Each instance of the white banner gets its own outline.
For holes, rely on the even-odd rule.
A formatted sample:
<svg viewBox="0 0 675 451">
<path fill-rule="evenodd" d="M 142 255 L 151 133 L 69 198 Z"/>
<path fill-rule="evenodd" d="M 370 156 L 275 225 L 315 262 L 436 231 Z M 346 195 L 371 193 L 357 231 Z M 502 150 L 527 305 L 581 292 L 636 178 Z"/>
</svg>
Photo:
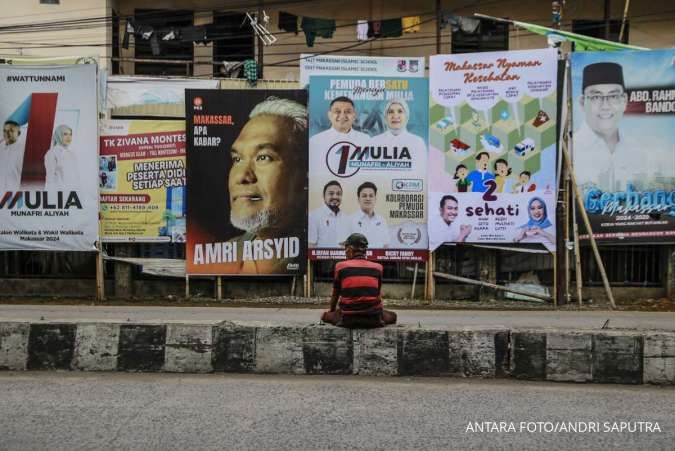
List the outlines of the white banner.
<svg viewBox="0 0 675 451">
<path fill-rule="evenodd" d="M 497 242 L 540 243 L 550 249 L 555 247 L 555 222 L 557 87 L 557 54 L 555 49 L 432 56 L 430 61 L 429 174 L 429 239 L 431 251 L 443 243 L 460 242 Z"/>
<path fill-rule="evenodd" d="M 97 154 L 98 142 L 96 65 L 74 65 L 41 67 L 0 66 L 0 117 L 3 122 L 3 138 L 0 142 L 0 250 L 55 250 L 84 251 L 93 250 L 98 236 L 98 205 Z"/>
<path fill-rule="evenodd" d="M 412 77 L 425 77 L 425 57 L 380 57 L 358 56 L 321 55 L 315 56 L 311 54 L 302 54 L 300 62 L 300 88 L 309 85 L 310 76 L 326 75 L 341 76 Z"/>
</svg>

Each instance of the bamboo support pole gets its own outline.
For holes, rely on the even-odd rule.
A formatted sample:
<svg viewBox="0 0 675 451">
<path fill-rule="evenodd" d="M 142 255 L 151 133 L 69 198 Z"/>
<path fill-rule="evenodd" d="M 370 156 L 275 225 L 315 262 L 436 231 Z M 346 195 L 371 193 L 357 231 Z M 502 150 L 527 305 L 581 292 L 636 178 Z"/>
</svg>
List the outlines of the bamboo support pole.
<svg viewBox="0 0 675 451">
<path fill-rule="evenodd" d="M 571 178 L 572 184 L 572 190 L 575 196 L 578 209 L 581 214 L 583 221 L 589 236 L 589 239 L 594 256 L 600 272 L 604 287 L 612 309 L 616 309 L 616 306 L 608 279 L 592 230 L 588 216 L 584 206 L 582 197 L 578 189 L 577 190 L 576 178 L 573 171 L 569 154 L 567 148 L 566 142 L 563 142 L 562 148 L 564 160 Z"/>
<path fill-rule="evenodd" d="M 433 276 L 450 280 L 490 288 L 496 290 L 509 292 L 513 293 L 538 299 L 534 302 L 552 301 L 553 299 L 551 296 L 538 293 L 532 293 L 506 287 L 499 285 L 486 282 L 439 272 L 433 272 Z M 415 271 L 413 267 L 406 268 L 411 271 Z"/>
</svg>

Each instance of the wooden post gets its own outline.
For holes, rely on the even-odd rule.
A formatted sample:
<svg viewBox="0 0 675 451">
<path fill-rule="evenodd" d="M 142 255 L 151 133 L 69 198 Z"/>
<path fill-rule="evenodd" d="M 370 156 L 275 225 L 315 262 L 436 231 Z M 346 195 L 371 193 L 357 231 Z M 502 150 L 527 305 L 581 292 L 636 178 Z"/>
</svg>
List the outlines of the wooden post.
<svg viewBox="0 0 675 451">
<path fill-rule="evenodd" d="M 189 276 L 186 272 L 185 279 L 185 298 L 188 299 L 190 298 L 189 281 Z"/>
<path fill-rule="evenodd" d="M 575 270 L 576 286 L 578 305 L 580 307 L 582 307 L 582 276 L 581 265 L 579 239 L 578 230 L 578 226 L 576 222 L 576 217 L 577 216 L 573 215 L 573 227 L 574 241 L 575 263 Z"/>
<path fill-rule="evenodd" d="M 436 0 L 436 54 L 441 54 L 441 31 L 442 17 L 441 0 Z"/>
<path fill-rule="evenodd" d="M 620 43 L 624 43 L 624 34 L 626 22 L 627 20 L 628 12 L 630 5 L 630 0 L 625 0 L 625 5 L 622 20 L 619 37 L 619 41 Z"/>
<path fill-rule="evenodd" d="M 603 263 L 595 240 L 587 213 L 585 209 L 582 197 L 577 187 L 576 178 L 573 171 L 569 153 L 568 153 L 566 141 L 565 143 L 564 141 L 562 147 L 564 160 L 571 178 L 572 186 L 572 190 L 576 198 L 578 209 L 581 214 L 584 224 L 586 228 L 593 253 L 600 272 L 604 287 L 612 309 L 616 309 L 616 306 Z"/>
<path fill-rule="evenodd" d="M 103 254 L 102 245 L 99 240 L 96 244 L 97 249 L 96 268 L 96 301 L 100 302 L 105 300 L 105 283 L 103 263 Z"/>
<path fill-rule="evenodd" d="M 217 276 L 216 281 L 216 299 L 218 300 L 222 300 L 222 280 L 221 276 Z"/>
<path fill-rule="evenodd" d="M 434 268 L 434 252 L 429 252 L 428 260 L 425 266 L 426 267 L 425 274 L 425 286 L 424 299 L 427 303 L 431 303 L 434 297 L 434 279 L 433 274 Z"/>
<path fill-rule="evenodd" d="M 417 278 L 417 275 L 419 267 L 419 263 L 417 261 L 415 264 L 415 270 L 413 276 L 412 286 L 411 291 L 411 299 L 414 299 L 415 295 L 415 291 Z"/>
<path fill-rule="evenodd" d="M 312 264 L 311 260 L 307 259 L 307 269 L 305 277 L 304 291 L 304 295 L 307 299 L 308 298 L 312 296 L 312 286 L 311 282 L 313 277 Z"/>
</svg>

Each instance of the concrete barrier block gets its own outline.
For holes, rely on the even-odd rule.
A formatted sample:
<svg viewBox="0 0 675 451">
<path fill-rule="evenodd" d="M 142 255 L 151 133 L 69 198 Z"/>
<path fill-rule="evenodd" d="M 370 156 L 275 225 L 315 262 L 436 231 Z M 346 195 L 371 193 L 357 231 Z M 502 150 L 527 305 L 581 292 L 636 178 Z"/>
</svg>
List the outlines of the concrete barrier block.
<svg viewBox="0 0 675 451">
<path fill-rule="evenodd" d="M 93 324 L 78 324 L 76 332 L 74 357 L 72 365 L 74 369 L 89 371 L 115 371 L 117 367 L 118 348 L 120 333 L 120 326 L 116 324 L 100 323 Z"/>
<path fill-rule="evenodd" d="M 510 331 L 496 332 L 494 336 L 495 350 L 495 377 L 508 377 L 510 370 Z"/>
<path fill-rule="evenodd" d="M 240 325 L 234 323 L 226 322 L 213 328 L 213 340 L 212 363 L 215 371 L 233 372 L 244 373 L 254 372 L 256 368 L 256 328 L 252 326 Z"/>
<path fill-rule="evenodd" d="M 513 377 L 532 380 L 544 380 L 546 376 L 546 334 L 541 332 L 519 331 L 515 331 L 511 333 L 511 346 L 510 373 Z"/>
<path fill-rule="evenodd" d="M 675 334 L 671 333 L 651 333 L 645 336 L 644 343 L 644 383 L 675 385 Z"/>
<path fill-rule="evenodd" d="M 256 330 L 255 345 L 255 371 L 261 373 L 300 374 L 305 374 L 303 347 L 304 331 L 301 327 L 260 327 Z"/>
<path fill-rule="evenodd" d="M 194 325 L 168 324 L 167 329 L 164 370 L 170 372 L 208 373 L 213 371 L 212 360 L 212 344 L 213 336 L 212 327 L 208 325 Z"/>
<path fill-rule="evenodd" d="M 303 345 L 303 359 L 305 372 L 308 374 L 332 374 L 347 375 L 353 373 L 353 349 L 352 330 L 330 326 L 310 326 L 305 329 Z"/>
<path fill-rule="evenodd" d="M 354 374 L 371 376 L 394 376 L 398 374 L 397 348 L 398 332 L 397 328 L 378 328 L 376 329 L 355 329 L 352 331 L 354 356 L 353 365 L 353 370 Z"/>
<path fill-rule="evenodd" d="M 589 334 L 569 332 L 551 332 L 546 334 L 546 379 L 554 381 L 569 382 L 587 382 L 592 380 L 592 338 Z"/>
<path fill-rule="evenodd" d="M 401 330 L 398 337 L 397 350 L 397 354 L 399 366 L 399 375 L 404 376 L 443 376 L 449 374 L 449 347 L 448 332 L 443 330 L 413 329 L 411 330 Z"/>
<path fill-rule="evenodd" d="M 643 380 L 643 355 L 644 341 L 642 336 L 638 334 L 608 332 L 593 334 L 593 355 L 592 366 L 593 382 L 604 383 L 641 384 Z"/>
<path fill-rule="evenodd" d="M 451 331 L 448 333 L 449 343 L 449 374 L 454 376 L 467 377 L 494 377 L 496 361 L 495 356 L 495 337 L 496 331 Z"/>
<path fill-rule="evenodd" d="M 71 369 L 71 363 L 73 358 L 76 332 L 76 324 L 31 324 L 29 334 L 27 369 L 31 370 L 52 369 Z"/>
<path fill-rule="evenodd" d="M 146 372 L 162 371 L 164 366 L 165 356 L 166 330 L 166 325 L 120 325 L 120 337 L 118 351 L 118 370 L 123 371 L 141 371 Z"/>
<path fill-rule="evenodd" d="M 29 323 L 0 323 L 0 370 L 25 370 L 27 365 L 28 355 L 29 327 Z"/>
</svg>

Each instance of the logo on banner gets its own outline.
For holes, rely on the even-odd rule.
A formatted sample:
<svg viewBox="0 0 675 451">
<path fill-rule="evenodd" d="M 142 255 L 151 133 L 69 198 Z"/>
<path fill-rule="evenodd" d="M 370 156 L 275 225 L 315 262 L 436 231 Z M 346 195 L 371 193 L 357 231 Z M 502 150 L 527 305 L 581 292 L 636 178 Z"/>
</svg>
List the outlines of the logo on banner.
<svg viewBox="0 0 675 451">
<path fill-rule="evenodd" d="M 203 98 L 199 96 L 196 96 L 193 100 L 193 110 L 197 111 L 201 111 L 203 106 Z"/>
<path fill-rule="evenodd" d="M 412 73 L 417 73 L 419 70 L 419 61 L 417 60 L 410 60 L 409 63 L 409 71 Z"/>
<path fill-rule="evenodd" d="M 413 245 L 418 244 L 421 240 L 422 236 L 422 232 L 420 228 L 414 225 L 402 225 L 398 230 L 397 235 L 397 239 L 400 244 L 409 245 Z"/>
<path fill-rule="evenodd" d="M 326 164 L 330 172 L 339 177 L 346 178 L 355 175 L 360 169 L 369 170 L 398 170 L 411 169 L 412 165 L 412 159 L 408 147 L 367 146 L 357 146 L 352 143 L 346 141 L 342 141 L 334 144 L 328 151 L 326 155 Z"/>
<path fill-rule="evenodd" d="M 423 190 L 423 180 L 419 179 L 393 179 L 392 182 L 392 191 L 401 191 L 418 192 Z"/>
</svg>

